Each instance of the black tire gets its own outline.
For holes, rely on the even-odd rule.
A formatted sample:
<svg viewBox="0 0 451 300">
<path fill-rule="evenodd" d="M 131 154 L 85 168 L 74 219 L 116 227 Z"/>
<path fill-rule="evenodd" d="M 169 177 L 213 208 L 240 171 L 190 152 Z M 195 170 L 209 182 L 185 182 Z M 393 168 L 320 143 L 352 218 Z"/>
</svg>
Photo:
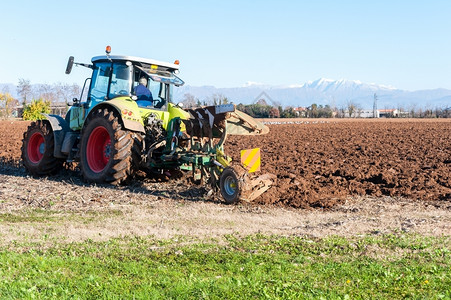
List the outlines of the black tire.
<svg viewBox="0 0 451 300">
<path fill-rule="evenodd" d="M 89 182 L 119 184 L 124 181 L 131 175 L 132 169 L 132 151 L 133 141 L 131 132 L 123 128 L 115 111 L 106 108 L 99 109 L 87 118 L 86 123 L 82 131 L 80 149 L 80 165 L 82 174 L 85 180 Z"/>
<path fill-rule="evenodd" d="M 138 171 L 141 167 L 142 162 L 142 158 L 144 143 L 144 136 L 139 133 L 134 133 L 132 136 L 133 141 L 132 150 L 132 173 L 134 173 Z"/>
<path fill-rule="evenodd" d="M 232 204 L 238 201 L 240 197 L 241 191 L 241 183 L 238 175 L 236 171 L 230 167 L 226 167 L 223 171 L 220 177 L 220 191 L 222 196 L 227 204 Z"/>
<path fill-rule="evenodd" d="M 39 120 L 35 122 L 32 122 L 23 136 L 21 152 L 22 152 L 21 156 L 23 164 L 27 171 L 34 175 L 44 175 L 54 173 L 61 167 L 62 161 L 54 157 L 54 136 L 52 128 L 47 120 Z"/>
</svg>

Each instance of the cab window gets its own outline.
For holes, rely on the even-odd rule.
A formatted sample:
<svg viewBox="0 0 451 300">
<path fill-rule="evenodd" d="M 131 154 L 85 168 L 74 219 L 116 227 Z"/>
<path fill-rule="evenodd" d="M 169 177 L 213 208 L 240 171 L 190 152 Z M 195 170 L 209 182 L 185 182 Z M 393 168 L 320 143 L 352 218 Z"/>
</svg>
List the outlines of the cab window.
<svg viewBox="0 0 451 300">
<path fill-rule="evenodd" d="M 159 77 L 154 76 L 150 76 L 144 72 L 140 71 L 141 70 L 136 70 L 134 75 L 133 88 L 133 92 L 139 84 L 139 79 L 143 77 L 147 79 L 147 88 L 151 93 L 153 101 L 153 108 L 159 108 L 164 109 L 167 102 L 167 85 L 159 80 L 158 81 Z"/>
<path fill-rule="evenodd" d="M 131 66 L 124 64 L 114 64 L 111 79 L 111 83 L 108 98 L 111 99 L 119 96 L 123 96 L 130 95 L 131 89 L 131 75 L 132 70 Z"/>
<path fill-rule="evenodd" d="M 91 87 L 89 95 L 90 100 L 98 101 L 102 101 L 106 99 L 108 89 L 108 85 L 110 76 L 111 68 L 111 63 L 97 63 L 94 68 L 91 83 Z"/>
</svg>

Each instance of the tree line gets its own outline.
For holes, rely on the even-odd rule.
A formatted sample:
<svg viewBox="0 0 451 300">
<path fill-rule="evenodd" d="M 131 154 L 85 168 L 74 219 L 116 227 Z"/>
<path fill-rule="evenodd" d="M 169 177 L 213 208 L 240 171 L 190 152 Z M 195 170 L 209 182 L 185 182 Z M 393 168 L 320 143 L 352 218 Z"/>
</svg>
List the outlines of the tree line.
<svg viewBox="0 0 451 300">
<path fill-rule="evenodd" d="M 293 107 L 289 106 L 284 108 L 280 105 L 270 105 L 264 99 L 260 99 L 256 103 L 250 104 L 237 104 L 237 109 L 246 113 L 255 118 L 359 118 L 363 117 L 364 110 L 359 104 L 349 100 L 345 105 L 338 107 L 333 107 L 329 105 L 324 105 L 313 103 L 309 106 L 305 107 Z M 383 117 L 390 118 L 398 118 L 402 117 L 409 118 L 451 118 L 451 107 L 421 108 L 412 105 L 408 110 L 401 107 L 396 107 L 397 113 L 385 113 Z M 191 94 L 185 94 L 182 102 L 184 107 L 191 108 L 209 105 L 226 104 L 232 102 L 226 97 L 219 94 L 214 94 L 201 101 Z"/>
</svg>

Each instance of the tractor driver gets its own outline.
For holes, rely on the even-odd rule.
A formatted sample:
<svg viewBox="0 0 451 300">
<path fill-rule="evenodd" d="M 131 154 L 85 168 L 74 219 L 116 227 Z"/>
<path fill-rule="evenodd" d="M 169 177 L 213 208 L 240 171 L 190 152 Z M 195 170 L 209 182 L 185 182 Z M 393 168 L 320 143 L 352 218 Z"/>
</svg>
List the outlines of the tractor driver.
<svg viewBox="0 0 451 300">
<path fill-rule="evenodd" d="M 135 87 L 135 91 L 134 89 L 135 95 L 139 98 L 136 100 L 147 100 L 153 102 L 153 98 L 151 93 L 149 89 L 147 87 L 147 80 L 145 77 L 141 77 L 139 80 L 139 85 Z"/>
</svg>

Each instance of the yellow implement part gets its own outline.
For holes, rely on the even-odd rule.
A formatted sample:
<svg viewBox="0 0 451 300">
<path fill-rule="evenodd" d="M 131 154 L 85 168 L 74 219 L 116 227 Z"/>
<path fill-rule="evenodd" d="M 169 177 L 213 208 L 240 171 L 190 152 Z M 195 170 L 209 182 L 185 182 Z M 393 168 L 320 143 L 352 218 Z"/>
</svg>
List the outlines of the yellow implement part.
<svg viewBox="0 0 451 300">
<path fill-rule="evenodd" d="M 230 165 L 231 159 L 225 156 L 224 152 L 218 149 L 216 151 L 216 160 L 225 167 L 229 166 Z"/>
<path fill-rule="evenodd" d="M 246 169 L 247 169 L 249 173 L 252 173 L 260 170 L 261 161 L 260 148 L 253 148 L 255 149 L 251 149 L 241 150 L 241 162 Z"/>
</svg>

